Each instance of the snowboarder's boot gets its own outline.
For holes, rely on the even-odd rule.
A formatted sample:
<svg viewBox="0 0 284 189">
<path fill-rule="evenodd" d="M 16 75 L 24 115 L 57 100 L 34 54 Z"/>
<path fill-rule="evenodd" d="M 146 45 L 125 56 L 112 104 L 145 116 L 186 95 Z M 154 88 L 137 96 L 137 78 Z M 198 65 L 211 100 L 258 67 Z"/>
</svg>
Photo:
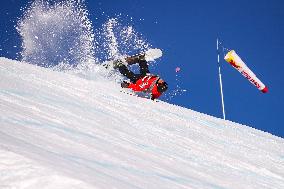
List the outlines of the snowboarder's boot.
<svg viewBox="0 0 284 189">
<path fill-rule="evenodd" d="M 137 55 L 131 56 L 126 58 L 126 63 L 127 61 L 128 65 L 130 65 L 141 62 L 141 61 L 145 61 L 145 54 L 139 54 Z"/>
</svg>

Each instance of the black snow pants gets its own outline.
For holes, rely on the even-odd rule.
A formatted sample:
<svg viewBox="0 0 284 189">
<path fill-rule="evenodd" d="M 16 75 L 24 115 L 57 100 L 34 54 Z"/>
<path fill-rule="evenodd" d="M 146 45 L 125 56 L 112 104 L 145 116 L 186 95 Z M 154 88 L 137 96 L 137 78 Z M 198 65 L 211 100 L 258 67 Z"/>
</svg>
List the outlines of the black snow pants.
<svg viewBox="0 0 284 189">
<path fill-rule="evenodd" d="M 148 65 L 146 60 L 139 60 L 138 62 L 140 70 L 140 74 L 136 74 L 128 69 L 126 65 L 121 65 L 119 68 L 120 73 L 128 78 L 132 83 L 136 83 L 136 81 L 145 76 L 149 73 L 150 73 Z M 136 63 L 128 63 L 128 65 L 134 64 Z"/>
</svg>

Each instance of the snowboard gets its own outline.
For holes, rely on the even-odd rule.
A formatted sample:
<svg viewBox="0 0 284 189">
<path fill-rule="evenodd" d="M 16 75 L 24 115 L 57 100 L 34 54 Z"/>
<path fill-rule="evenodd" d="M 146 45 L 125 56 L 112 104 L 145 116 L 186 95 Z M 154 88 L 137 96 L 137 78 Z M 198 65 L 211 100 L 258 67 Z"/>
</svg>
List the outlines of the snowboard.
<svg viewBox="0 0 284 189">
<path fill-rule="evenodd" d="M 146 51 L 138 54 L 143 55 L 145 55 L 145 60 L 148 62 L 153 61 L 161 57 L 162 55 L 162 50 L 157 48 L 151 48 L 153 49 L 149 49 Z M 109 70 L 109 69 L 112 70 L 113 68 L 113 64 L 115 60 L 108 60 L 110 61 L 106 61 L 102 63 L 102 66 Z M 126 66 L 127 64 L 125 60 L 126 57 L 123 57 L 119 59 L 125 64 Z"/>
</svg>

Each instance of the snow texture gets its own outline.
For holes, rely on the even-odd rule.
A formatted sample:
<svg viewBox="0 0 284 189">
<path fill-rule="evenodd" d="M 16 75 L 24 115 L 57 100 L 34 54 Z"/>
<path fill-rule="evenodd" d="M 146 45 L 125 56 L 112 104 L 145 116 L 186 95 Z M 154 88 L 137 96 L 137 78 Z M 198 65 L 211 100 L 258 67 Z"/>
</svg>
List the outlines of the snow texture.
<svg viewBox="0 0 284 189">
<path fill-rule="evenodd" d="M 93 78 L 88 78 L 68 73 L 58 72 L 38 66 L 0 58 L 0 189 L 30 189 L 47 188 L 58 189 L 73 188 L 92 189 L 96 188 L 105 189 L 116 188 L 120 189 L 147 188 L 179 189 L 183 188 L 198 189 L 242 189 L 246 188 L 255 189 L 284 189 L 284 140 L 270 134 L 242 125 L 227 121 L 163 102 L 156 103 L 150 100 L 127 95 L 119 92 L 121 88 L 113 82 L 102 79 L 97 76 Z"/>
</svg>

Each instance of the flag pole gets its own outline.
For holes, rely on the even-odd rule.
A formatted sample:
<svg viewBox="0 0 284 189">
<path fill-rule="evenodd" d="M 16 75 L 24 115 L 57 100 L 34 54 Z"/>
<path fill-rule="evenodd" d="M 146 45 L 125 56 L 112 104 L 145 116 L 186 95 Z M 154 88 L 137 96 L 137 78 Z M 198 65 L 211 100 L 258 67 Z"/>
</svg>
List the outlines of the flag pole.
<svg viewBox="0 0 284 189">
<path fill-rule="evenodd" d="M 222 80 L 221 67 L 220 60 L 219 45 L 219 41 L 217 37 L 217 59 L 219 72 L 219 76 L 220 90 L 221 95 L 222 107 L 223 118 L 225 121 L 226 117 L 225 112 L 224 97 L 223 90 Z"/>
</svg>

